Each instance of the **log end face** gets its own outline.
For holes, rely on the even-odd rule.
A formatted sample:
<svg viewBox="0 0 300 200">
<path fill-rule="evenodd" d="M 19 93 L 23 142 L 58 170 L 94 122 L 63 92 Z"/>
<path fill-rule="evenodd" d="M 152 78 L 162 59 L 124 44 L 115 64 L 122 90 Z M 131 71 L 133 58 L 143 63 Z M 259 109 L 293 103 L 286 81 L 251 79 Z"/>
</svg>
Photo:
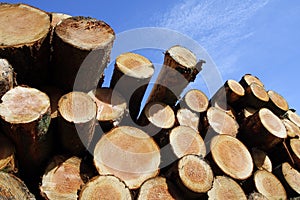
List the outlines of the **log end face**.
<svg viewBox="0 0 300 200">
<path fill-rule="evenodd" d="M 243 96 L 245 95 L 245 91 L 243 87 L 242 88 L 241 84 L 234 80 L 228 80 L 227 83 L 230 89 L 235 92 L 235 94 L 239 96 Z"/>
<path fill-rule="evenodd" d="M 145 114 L 147 118 L 151 123 L 157 127 L 167 129 L 173 127 L 173 126 L 175 122 L 175 116 L 174 112 L 170 106 L 163 103 L 155 102 L 150 102 L 145 108 Z"/>
<path fill-rule="evenodd" d="M 282 174 L 283 174 L 286 181 L 291 188 L 300 195 L 300 172 L 295 169 L 287 162 L 286 162 L 282 164 Z"/>
<path fill-rule="evenodd" d="M 189 68 L 191 69 L 196 67 L 197 61 L 197 59 L 194 53 L 184 47 L 177 45 L 176 45 L 167 50 L 166 54 L 169 54 L 176 62 L 184 67 Z"/>
<path fill-rule="evenodd" d="M 255 83 L 261 86 L 262 87 L 264 87 L 264 85 L 260 80 L 260 79 L 255 76 L 254 76 L 250 74 L 245 74 L 243 78 L 247 84 L 248 85 L 252 85 L 250 84 Z"/>
<path fill-rule="evenodd" d="M 250 85 L 250 89 L 251 91 L 255 96 L 255 97 L 262 101 L 266 103 L 269 101 L 269 96 L 268 94 L 262 86 L 254 82 L 255 83 L 251 83 Z"/>
<path fill-rule="evenodd" d="M 199 90 L 191 90 L 185 95 L 184 99 L 185 103 L 189 106 L 190 109 L 196 112 L 201 112 L 199 113 L 206 111 L 208 107 L 209 102 L 207 97 L 204 93 Z"/>
<path fill-rule="evenodd" d="M 279 108 L 283 113 L 287 112 L 289 108 L 289 106 L 287 102 L 281 95 L 274 91 L 270 90 L 269 89 L 268 94 L 271 102 L 272 101 L 275 105 L 275 106 Z"/>
</svg>

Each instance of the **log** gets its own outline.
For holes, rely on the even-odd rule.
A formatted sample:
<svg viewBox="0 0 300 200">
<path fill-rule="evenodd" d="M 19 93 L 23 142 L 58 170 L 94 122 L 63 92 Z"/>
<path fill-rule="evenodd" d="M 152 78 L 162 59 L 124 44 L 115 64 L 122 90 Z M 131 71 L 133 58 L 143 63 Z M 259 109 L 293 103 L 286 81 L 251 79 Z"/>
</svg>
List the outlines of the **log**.
<svg viewBox="0 0 300 200">
<path fill-rule="evenodd" d="M 17 162 L 15 154 L 15 149 L 14 145 L 6 136 L 1 133 L 0 136 L 0 171 L 3 171 L 9 173 L 17 173 L 18 171 L 17 166 Z"/>
<path fill-rule="evenodd" d="M 258 170 L 265 170 L 271 172 L 272 172 L 272 163 L 268 155 L 263 151 L 257 148 L 252 148 L 251 153 L 254 163 L 254 164 Z"/>
<path fill-rule="evenodd" d="M 245 96 L 240 100 L 239 105 L 239 106 L 244 107 L 252 107 L 256 109 L 259 109 L 263 107 L 267 104 L 269 100 L 269 96 L 268 94 L 263 87 L 256 83 L 252 83 L 251 85 L 246 88 L 245 89 Z"/>
<path fill-rule="evenodd" d="M 227 135 L 218 135 L 213 137 L 210 144 L 210 154 L 208 154 L 206 158 L 210 161 L 210 164 L 215 173 L 220 173 L 220 170 L 227 175 L 234 179 L 239 180 L 244 180 L 250 177 L 252 173 L 253 169 L 253 161 L 251 155 L 248 150 L 244 145 L 244 144 L 237 139 L 231 136 Z"/>
<path fill-rule="evenodd" d="M 288 119 L 282 119 L 282 121 L 286 129 L 286 130 L 288 137 L 292 138 L 299 137 L 300 137 L 300 128 L 295 124 Z"/>
<path fill-rule="evenodd" d="M 73 16 L 63 13 L 52 12 L 51 14 L 50 12 L 51 20 L 51 27 L 53 31 L 54 29 L 55 28 L 57 24 L 61 23 L 62 20 L 72 17 Z"/>
<path fill-rule="evenodd" d="M 166 51 L 164 59 L 164 63 L 153 88 L 146 102 L 162 102 L 168 104 L 166 105 L 174 106 L 179 98 L 179 96 L 189 83 L 194 81 L 198 73 L 201 72 L 202 64 L 206 62 L 202 60 L 197 63 L 197 59 L 194 53 L 184 47 L 178 45 L 172 47 Z"/>
<path fill-rule="evenodd" d="M 208 199 L 211 200 L 227 199 L 236 200 L 245 200 L 247 199 L 245 194 L 241 187 L 235 181 L 228 177 L 224 176 L 216 176 L 213 182 L 212 189 L 208 191 Z"/>
<path fill-rule="evenodd" d="M 41 195 L 46 199 L 50 200 L 63 199 L 77 199 L 78 197 L 77 193 L 88 179 L 89 175 L 88 173 L 84 173 L 86 166 L 82 164 L 82 160 L 77 157 L 72 157 L 68 158 L 63 156 L 55 156 L 48 165 L 42 178 L 42 182 L 40 188 Z"/>
<path fill-rule="evenodd" d="M 284 115 L 284 117 L 288 119 L 295 124 L 300 128 L 300 116 L 296 113 L 290 110 L 288 110 Z"/>
<path fill-rule="evenodd" d="M 115 65 L 110 85 L 111 88 L 120 92 L 127 101 L 129 105 L 130 114 L 133 121 L 136 121 L 140 110 L 141 104 L 143 97 L 148 85 L 151 78 L 154 73 L 154 67 L 151 61 L 150 61 L 145 57 L 136 53 L 132 53 L 128 52 L 129 53 L 124 53 L 118 56 L 116 59 Z"/>
<path fill-rule="evenodd" d="M 124 181 L 127 186 L 131 189 L 138 189 L 144 181 L 159 174 L 160 154 L 158 146 L 149 135 L 141 130 L 134 127 L 125 126 L 121 126 L 111 130 L 111 131 L 101 137 L 94 150 L 94 163 L 100 175 L 107 175 L 109 174 L 114 175 Z"/>
<path fill-rule="evenodd" d="M 127 187 L 124 182 L 123 182 L 119 179 L 113 176 L 107 175 L 105 176 L 98 176 L 93 178 L 87 183 L 83 186 L 80 192 L 79 196 L 79 200 L 101 199 L 109 199 L 113 200 L 113 199 L 117 200 L 118 199 L 131 200 L 132 198 L 130 191 Z"/>
<path fill-rule="evenodd" d="M 286 191 L 281 183 L 276 177 L 276 176 L 269 172 L 264 170 L 259 170 L 255 172 L 254 176 L 254 180 L 255 186 L 258 192 L 262 194 L 267 198 L 272 200 L 273 199 L 287 199 Z"/>
<path fill-rule="evenodd" d="M 106 65 L 108 64 L 111 50 L 115 36 L 114 32 L 109 25 L 102 21 L 90 18 L 80 17 L 71 17 L 64 20 L 55 27 L 53 38 L 53 54 L 52 58 L 53 74 L 53 83 L 62 88 L 68 91 L 74 90 L 87 92 L 93 89 L 95 89 Z"/>
<path fill-rule="evenodd" d="M 6 173 L 4 172 L 0 172 L 0 198 L 4 200 L 20 200 L 18 199 L 27 200 L 35 200 L 35 198 L 33 194 L 31 193 L 30 192 L 25 184 L 18 178 L 11 174 Z"/>
<path fill-rule="evenodd" d="M 286 113 L 289 109 L 289 106 L 286 100 L 281 95 L 276 92 L 272 90 L 270 90 L 267 92 L 269 97 L 269 101 L 266 106 L 268 108 L 275 114 L 280 117 Z"/>
<path fill-rule="evenodd" d="M 186 126 L 177 126 L 170 131 L 169 138 L 170 144 L 175 155 L 179 158 L 180 158 L 186 155 L 191 154 L 198 155 L 204 157 L 206 154 L 206 147 L 204 142 L 202 138 L 198 132 L 191 128 Z"/>
<path fill-rule="evenodd" d="M 247 118 L 241 126 L 241 131 L 239 137 L 247 146 L 252 147 L 257 147 L 264 151 L 270 151 L 279 143 L 283 141 L 283 139 L 287 137 L 287 133 L 285 128 L 281 120 L 267 108 L 262 108 L 257 112 L 253 115 Z"/>
<path fill-rule="evenodd" d="M 0 4 L 0 28 L 1 32 L 0 57 L 5 58 L 12 65 L 14 70 L 17 74 L 17 80 L 19 84 L 26 84 L 30 86 L 37 86 L 43 84 L 47 81 L 48 70 L 50 55 L 50 45 L 49 41 L 50 37 L 50 16 L 45 12 L 33 7 L 23 4 Z"/>
<path fill-rule="evenodd" d="M 256 192 L 251 193 L 248 197 L 248 200 L 268 200 L 263 194 Z"/>
<path fill-rule="evenodd" d="M 16 146 L 17 159 L 18 159 L 20 166 L 20 172 L 23 176 L 32 180 L 32 176 L 38 174 L 40 168 L 44 163 L 51 153 L 52 149 L 52 145 L 49 139 L 50 135 L 47 133 L 51 118 L 50 116 L 51 112 L 49 97 L 44 93 L 36 89 L 22 86 L 18 86 L 10 90 L 1 98 L 2 102 L 0 105 L 0 112 L 2 127 L 5 134 L 13 141 Z"/>
<path fill-rule="evenodd" d="M 245 89 L 251 85 L 253 83 L 255 83 L 261 86 L 262 87 L 264 87 L 264 85 L 259 78 L 253 75 L 249 74 L 245 74 L 241 79 L 239 82 Z"/>
<path fill-rule="evenodd" d="M 159 177 L 152 178 L 144 182 L 141 187 L 138 195 L 137 200 L 171 200 L 180 199 L 180 198 L 176 189 L 166 178 L 158 176 Z"/>
<path fill-rule="evenodd" d="M 185 94 L 183 103 L 185 108 L 188 108 L 197 113 L 202 113 L 206 111 L 208 107 L 209 102 L 207 97 L 203 92 L 199 90 L 194 89 L 189 91 Z"/>
<path fill-rule="evenodd" d="M 8 62 L 6 59 L 0 59 L 0 98 L 8 91 L 13 88 L 15 79 L 14 72 L 12 67 Z"/>
<path fill-rule="evenodd" d="M 300 172 L 293 168 L 288 162 L 284 162 L 273 171 L 275 172 L 273 172 L 283 185 L 287 193 L 288 198 L 297 197 L 299 197 L 300 195 Z"/>
<path fill-rule="evenodd" d="M 299 171 L 300 169 L 300 140 L 298 139 L 290 139 L 288 149 L 289 147 L 289 154 L 290 152 L 295 166 Z"/>
<path fill-rule="evenodd" d="M 180 126 L 187 126 L 192 128 L 196 131 L 198 131 L 199 127 L 199 120 L 200 120 L 198 115 L 190 110 L 186 108 L 182 108 L 177 111 L 176 116 L 177 124 Z"/>
<path fill-rule="evenodd" d="M 59 120 L 58 121 L 58 131 L 60 135 L 60 140 L 63 148 L 70 153 L 74 155 L 81 155 L 87 148 L 88 150 L 90 145 L 93 138 L 95 127 L 97 108 L 96 104 L 90 96 L 85 93 L 81 92 L 71 92 L 61 97 L 58 103 Z"/>
<path fill-rule="evenodd" d="M 186 155 L 177 162 L 174 165 L 170 170 L 167 175 L 170 179 L 174 181 L 180 190 L 183 195 L 183 199 L 193 199 L 197 198 L 197 199 L 206 197 L 206 193 L 211 189 L 213 182 L 214 177 L 213 172 L 209 164 L 200 157 L 196 155 Z"/>
<path fill-rule="evenodd" d="M 106 88 L 97 88 L 97 89 L 90 91 L 88 94 L 95 102 L 97 106 L 97 114 L 96 118 L 98 121 L 103 131 L 106 132 L 110 131 L 114 127 L 118 126 L 126 112 L 127 105 L 126 101 L 122 95 L 120 94 L 115 90 L 110 89 Z"/>
</svg>

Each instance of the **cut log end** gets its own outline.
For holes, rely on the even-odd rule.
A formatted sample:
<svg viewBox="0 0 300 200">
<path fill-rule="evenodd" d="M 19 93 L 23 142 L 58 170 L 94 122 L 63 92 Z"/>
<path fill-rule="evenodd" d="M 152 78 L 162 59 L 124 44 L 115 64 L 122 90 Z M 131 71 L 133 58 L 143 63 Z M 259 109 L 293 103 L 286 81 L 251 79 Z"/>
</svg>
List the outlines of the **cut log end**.
<svg viewBox="0 0 300 200">
<path fill-rule="evenodd" d="M 44 93 L 36 89 L 27 87 L 18 86 L 13 89 L 7 92 L 2 98 L 2 102 L 0 106 L 0 114 L 3 119 L 7 122 L 16 124 L 25 123 L 29 123 L 34 121 L 38 119 L 49 111 L 50 113 L 50 100 L 48 96 Z"/>
<path fill-rule="evenodd" d="M 166 129 L 171 128 L 172 128 L 175 122 L 175 116 L 174 112 L 170 106 L 163 103 L 157 102 L 153 102 L 146 105 L 144 113 L 145 112 L 147 118 L 151 123 L 157 127 Z"/>
<path fill-rule="evenodd" d="M 102 199 L 124 199 L 128 200 L 132 199 L 131 195 L 129 190 L 123 182 L 117 178 L 113 176 L 98 176 L 89 181 L 81 190 L 80 194 L 79 195 L 79 200 Z"/>
<path fill-rule="evenodd" d="M 234 80 L 229 80 L 228 79 L 227 84 L 231 91 L 233 91 L 235 95 L 237 95 L 241 97 L 245 95 L 245 91 L 243 87 L 238 82 Z"/>
<path fill-rule="evenodd" d="M 183 126 L 179 126 L 171 130 L 169 135 L 170 141 L 171 146 L 176 156 L 179 158 L 189 154 L 201 155 L 203 158 L 206 154 L 206 149 L 205 144 L 202 138 L 198 132 L 193 129 L 189 127 Z"/>
<path fill-rule="evenodd" d="M 205 193 L 212 187 L 213 179 L 213 173 L 209 165 L 203 160 L 198 156 L 194 155 L 187 155 L 180 159 L 178 164 L 178 168 L 180 180 L 181 180 L 185 187 L 194 192 L 199 193 Z"/>
<path fill-rule="evenodd" d="M 61 23 L 57 25 L 55 29 L 55 33 L 64 41 L 80 49 L 91 50 L 99 48 L 102 48 L 113 41 L 115 36 L 114 32 L 109 25 L 102 21 L 97 21 L 99 20 L 89 18 L 81 17 L 73 17 L 64 19 Z"/>
<path fill-rule="evenodd" d="M 226 174 L 235 179 L 244 180 L 251 176 L 253 169 L 253 164 L 251 155 L 245 146 L 237 139 L 233 137 L 226 135 L 217 135 L 212 139 L 211 144 L 211 149 L 212 157 L 215 162 L 222 171 Z"/>
<path fill-rule="evenodd" d="M 45 12 L 30 6 L 23 4 L 0 4 L 0 18 L 1 42 L 0 46 L 5 47 L 22 45 L 27 44 L 31 44 L 43 38 L 48 34 L 50 27 L 50 19 L 49 15 Z"/>
<path fill-rule="evenodd" d="M 208 107 L 208 103 L 209 104 L 207 96 L 202 92 L 199 90 L 191 90 L 187 92 L 184 98 L 185 104 L 192 110 L 196 112 L 201 112 L 199 113 L 206 111 Z"/>
<path fill-rule="evenodd" d="M 298 139 L 294 138 L 296 139 L 291 139 L 290 142 L 290 146 L 293 153 L 295 154 L 294 159 L 297 165 L 298 163 L 299 167 L 300 169 L 300 140 L 297 138 Z"/>
<path fill-rule="evenodd" d="M 184 108 L 177 110 L 177 112 L 176 117 L 178 122 L 180 126 L 187 126 L 192 128 L 197 131 L 198 131 L 199 123 L 199 117 L 195 112 L 194 114 L 191 110 Z"/>
<path fill-rule="evenodd" d="M 250 86 L 253 83 L 255 83 L 261 86 L 262 87 L 264 87 L 264 85 L 260 80 L 260 79 L 255 76 L 254 76 L 250 74 L 247 74 L 243 76 L 240 82 L 244 87 Z"/>
<path fill-rule="evenodd" d="M 285 116 L 299 127 L 300 127 L 300 117 L 297 113 L 293 112 L 290 110 L 286 112 Z"/>
<path fill-rule="evenodd" d="M 252 83 L 250 86 L 251 93 L 252 92 L 255 96 L 255 97 L 264 102 L 268 102 L 269 101 L 269 97 L 268 94 L 262 86 L 256 83 Z"/>
<path fill-rule="evenodd" d="M 288 137 L 293 138 L 297 136 L 300 137 L 300 128 L 288 119 L 283 119 L 282 121 L 286 129 L 286 130 Z"/>
<path fill-rule="evenodd" d="M 282 173 L 284 176 L 285 180 L 292 189 L 300 195 L 300 172 L 295 169 L 287 162 L 286 162 L 282 164 Z"/>
<path fill-rule="evenodd" d="M 122 126 L 113 129 L 101 138 L 99 142 L 96 145 L 94 152 L 94 162 L 96 167 L 101 175 L 112 174 L 123 180 L 130 189 L 134 189 L 139 188 L 144 181 L 157 175 L 159 171 L 160 157 L 160 153 L 159 148 L 152 138 L 147 134 L 139 129 L 127 126 Z"/>
<path fill-rule="evenodd" d="M 280 181 L 271 173 L 264 170 L 258 170 L 254 175 L 254 180 L 255 186 L 258 192 L 262 194 L 269 199 L 287 199 L 286 191 Z"/>
<path fill-rule="evenodd" d="M 271 102 L 272 101 L 276 107 L 277 108 L 281 110 L 282 114 L 288 111 L 289 107 L 288 103 L 287 102 L 281 95 L 274 91 L 270 90 L 269 89 L 268 94 Z"/>
<path fill-rule="evenodd" d="M 187 49 L 181 46 L 174 46 L 167 50 L 166 54 L 168 54 L 179 64 L 187 68 L 193 68 L 195 67 L 197 63 L 197 59 L 194 53 Z"/>
<path fill-rule="evenodd" d="M 241 187 L 233 180 L 230 178 L 223 176 L 218 176 L 216 177 L 215 177 L 212 188 L 208 193 L 208 198 L 209 200 L 222 199 L 241 200 L 245 200 L 247 199 L 245 194 Z"/>
<path fill-rule="evenodd" d="M 272 163 L 270 159 L 267 154 L 263 151 L 260 150 L 256 148 L 253 148 L 251 153 L 255 166 L 260 170 L 265 170 L 271 172 L 272 172 Z"/>
</svg>

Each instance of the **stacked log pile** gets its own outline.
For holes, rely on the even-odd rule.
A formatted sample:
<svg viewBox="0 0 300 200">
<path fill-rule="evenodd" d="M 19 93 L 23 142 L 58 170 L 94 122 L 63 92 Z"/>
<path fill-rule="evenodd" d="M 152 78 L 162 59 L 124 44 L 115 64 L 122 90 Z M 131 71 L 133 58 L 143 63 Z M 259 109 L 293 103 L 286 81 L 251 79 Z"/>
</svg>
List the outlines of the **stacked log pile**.
<svg viewBox="0 0 300 200">
<path fill-rule="evenodd" d="M 284 199 L 300 197 L 300 116 L 290 107 L 285 99 L 274 90 L 268 90 L 260 79 L 250 74 L 246 74 L 238 81 L 228 79 L 210 99 L 201 90 L 193 89 L 180 96 L 189 83 L 193 81 L 206 63 L 185 47 L 175 45 L 166 50 L 163 66 L 144 107 L 141 103 L 155 69 L 151 61 L 142 55 L 130 52 L 125 52 L 116 58 L 110 88 L 102 88 L 103 72 L 110 60 L 110 54 L 115 36 L 113 29 L 103 21 L 86 17 L 77 17 L 56 13 L 49 13 L 24 4 L 0 4 L 0 93 L 1 97 L 0 110 L 0 199 L 171 199 Z"/>
</svg>

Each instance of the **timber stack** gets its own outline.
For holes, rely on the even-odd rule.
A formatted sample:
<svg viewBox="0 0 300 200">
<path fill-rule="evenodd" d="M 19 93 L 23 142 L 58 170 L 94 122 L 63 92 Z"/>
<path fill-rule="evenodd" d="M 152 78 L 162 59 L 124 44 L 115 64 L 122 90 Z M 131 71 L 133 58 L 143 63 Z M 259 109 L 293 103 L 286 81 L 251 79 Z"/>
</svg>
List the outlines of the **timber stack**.
<svg viewBox="0 0 300 200">
<path fill-rule="evenodd" d="M 176 44 L 165 50 L 164 61 L 154 85 L 150 81 L 158 69 L 146 56 L 132 52 L 124 52 L 113 60 L 109 59 L 115 37 L 114 31 L 107 23 L 90 17 L 72 16 L 62 13 L 49 13 L 25 4 L 0 4 L 0 178 L 0 199 L 115 199 L 169 199 L 285 199 L 300 197 L 300 116 L 289 105 L 283 96 L 266 86 L 259 78 L 251 74 L 246 74 L 239 80 L 228 79 L 210 98 L 198 87 L 187 90 L 188 85 L 192 82 L 197 85 L 196 78 L 205 64 L 200 55 L 195 55 L 190 49 Z M 102 86 L 105 68 L 111 68 L 110 86 Z"/>
</svg>

